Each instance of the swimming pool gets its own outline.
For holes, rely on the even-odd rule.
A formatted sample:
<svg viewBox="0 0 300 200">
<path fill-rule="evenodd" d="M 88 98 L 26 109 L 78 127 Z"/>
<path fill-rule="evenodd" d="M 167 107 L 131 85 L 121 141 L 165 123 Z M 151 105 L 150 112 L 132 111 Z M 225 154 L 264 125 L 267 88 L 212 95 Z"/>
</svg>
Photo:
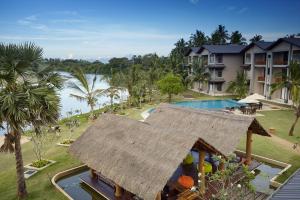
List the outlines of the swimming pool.
<svg viewBox="0 0 300 200">
<path fill-rule="evenodd" d="M 238 102 L 234 100 L 229 99 L 227 100 L 207 100 L 189 101 L 185 101 L 173 103 L 173 105 L 184 107 L 200 109 L 224 109 L 227 107 L 239 107 L 244 104 L 239 104 Z"/>
</svg>

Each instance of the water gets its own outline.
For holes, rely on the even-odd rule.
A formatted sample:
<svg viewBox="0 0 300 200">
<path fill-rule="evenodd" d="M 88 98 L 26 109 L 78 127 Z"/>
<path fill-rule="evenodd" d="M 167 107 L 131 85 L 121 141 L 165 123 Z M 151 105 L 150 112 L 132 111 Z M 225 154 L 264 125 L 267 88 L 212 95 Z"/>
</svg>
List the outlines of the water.
<svg viewBox="0 0 300 200">
<path fill-rule="evenodd" d="M 90 107 L 88 106 L 86 102 L 82 102 L 70 96 L 71 93 L 75 94 L 79 93 L 70 88 L 68 88 L 68 83 L 72 81 L 76 81 L 76 79 L 72 78 L 70 74 L 71 73 L 63 72 L 58 72 L 66 79 L 67 79 L 64 84 L 64 87 L 59 91 L 61 108 L 60 109 L 60 118 L 64 118 L 69 116 L 68 112 L 70 112 L 71 111 L 74 115 L 76 110 L 80 111 L 80 113 L 86 113 L 90 111 Z M 97 75 L 97 81 L 95 85 L 95 88 L 100 89 L 106 89 L 110 86 L 109 85 L 105 80 L 102 80 L 102 76 L 101 75 Z M 96 109 L 101 108 L 106 105 L 110 103 L 110 98 L 106 96 L 102 96 L 98 98 L 98 103 L 97 101 Z M 126 100 L 127 96 L 127 92 L 120 92 L 120 99 L 118 100 L 114 100 L 114 103 L 118 103 L 118 102 Z M 92 74 L 87 74 L 87 76 L 91 86 L 94 75 Z M 0 130 L 0 135 L 4 134 L 6 130 Z"/>
<path fill-rule="evenodd" d="M 80 176 L 85 175 L 91 173 L 87 170 L 85 170 L 83 171 L 77 172 L 69 176 L 58 181 L 57 184 L 67 193 L 75 200 L 106 200 L 105 198 L 101 196 L 97 193 L 81 182 L 80 177 Z"/>
<path fill-rule="evenodd" d="M 283 169 L 276 166 L 270 165 L 272 164 L 266 164 L 264 163 L 254 170 L 258 173 L 255 178 L 255 179 L 251 181 L 251 183 L 255 188 L 256 191 L 261 192 L 266 194 L 270 194 L 274 192 L 275 189 L 270 186 L 270 179 L 277 175 L 277 174 Z"/>
<path fill-rule="evenodd" d="M 194 108 L 199 109 L 224 109 L 227 107 L 231 108 L 232 107 L 239 107 L 243 104 L 239 104 L 237 101 L 231 100 L 200 100 L 198 101 L 186 101 L 178 102 L 174 103 L 174 105 L 182 107 Z"/>
</svg>

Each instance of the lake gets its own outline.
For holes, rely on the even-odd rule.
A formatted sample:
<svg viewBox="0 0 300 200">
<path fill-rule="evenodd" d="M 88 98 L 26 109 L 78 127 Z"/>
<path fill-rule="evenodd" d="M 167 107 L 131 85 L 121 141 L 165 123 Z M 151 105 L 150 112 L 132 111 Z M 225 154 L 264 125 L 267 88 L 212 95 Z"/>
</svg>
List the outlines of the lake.
<svg viewBox="0 0 300 200">
<path fill-rule="evenodd" d="M 72 89 L 68 87 L 68 83 L 71 81 L 76 81 L 76 79 L 72 78 L 70 74 L 71 73 L 63 72 L 59 72 L 66 80 L 64 84 L 64 86 L 59 92 L 59 93 L 61 100 L 60 104 L 61 104 L 60 118 L 64 118 L 68 116 L 68 112 L 72 111 L 75 115 L 74 110 L 78 110 L 82 113 L 86 113 L 90 111 L 90 107 L 88 106 L 86 102 L 82 102 L 70 96 L 71 93 L 75 94 L 79 94 L 77 92 Z M 97 75 L 97 81 L 95 85 L 95 88 L 102 89 L 106 89 L 110 86 L 109 85 L 106 81 L 102 79 L 104 77 L 101 75 Z M 98 98 L 98 101 L 95 109 L 101 108 L 109 104 L 110 100 L 107 96 L 102 96 Z M 118 102 L 126 100 L 127 96 L 127 92 L 120 92 L 120 97 L 122 97 L 118 100 L 114 100 L 114 103 L 118 103 Z M 94 75 L 92 74 L 86 74 L 91 84 L 94 77 Z M 0 135 L 4 134 L 6 130 L 0 130 Z"/>
</svg>

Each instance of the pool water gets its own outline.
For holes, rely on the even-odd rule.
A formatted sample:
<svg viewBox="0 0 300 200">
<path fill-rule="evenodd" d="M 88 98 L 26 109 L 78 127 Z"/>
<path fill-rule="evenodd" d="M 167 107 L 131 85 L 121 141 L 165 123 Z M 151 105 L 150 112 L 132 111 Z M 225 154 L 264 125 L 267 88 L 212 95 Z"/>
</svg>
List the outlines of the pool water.
<svg viewBox="0 0 300 200">
<path fill-rule="evenodd" d="M 185 101 L 173 103 L 173 104 L 177 106 L 184 107 L 200 109 L 224 109 L 227 107 L 239 107 L 244 104 L 239 104 L 238 102 L 234 100 L 229 99 L 227 100 L 208 100 L 190 101 Z"/>
<path fill-rule="evenodd" d="M 270 194 L 274 192 L 276 190 L 270 186 L 270 179 L 277 175 L 277 174 L 283 169 L 276 166 L 270 165 L 272 164 L 266 164 L 264 163 L 259 166 L 259 167 L 255 169 L 255 171 L 257 174 L 255 177 L 255 179 L 251 181 L 251 183 L 255 188 L 256 191 L 261 192 L 266 194 Z"/>
<path fill-rule="evenodd" d="M 80 177 L 80 176 L 85 175 L 90 173 L 90 171 L 86 169 L 86 170 L 81 171 L 73 173 L 73 174 L 58 181 L 57 182 L 58 185 L 70 196 L 75 200 L 106 200 L 106 198 L 99 196 L 101 195 L 97 193 L 81 182 Z"/>
</svg>

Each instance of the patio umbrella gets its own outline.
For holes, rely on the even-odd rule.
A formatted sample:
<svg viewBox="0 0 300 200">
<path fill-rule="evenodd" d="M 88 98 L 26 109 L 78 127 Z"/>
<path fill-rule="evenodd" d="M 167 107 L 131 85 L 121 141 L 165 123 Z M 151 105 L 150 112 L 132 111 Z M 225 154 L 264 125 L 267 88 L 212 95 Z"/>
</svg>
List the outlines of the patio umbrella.
<svg viewBox="0 0 300 200">
<path fill-rule="evenodd" d="M 265 97 L 259 94 L 255 93 L 251 95 L 246 97 L 245 99 L 257 100 L 264 99 L 265 99 Z"/>
<path fill-rule="evenodd" d="M 255 104 L 253 103 L 259 103 L 259 101 L 254 99 L 249 99 L 246 98 L 239 100 L 238 103 L 247 104 L 253 104 L 251 103 Z"/>
</svg>

